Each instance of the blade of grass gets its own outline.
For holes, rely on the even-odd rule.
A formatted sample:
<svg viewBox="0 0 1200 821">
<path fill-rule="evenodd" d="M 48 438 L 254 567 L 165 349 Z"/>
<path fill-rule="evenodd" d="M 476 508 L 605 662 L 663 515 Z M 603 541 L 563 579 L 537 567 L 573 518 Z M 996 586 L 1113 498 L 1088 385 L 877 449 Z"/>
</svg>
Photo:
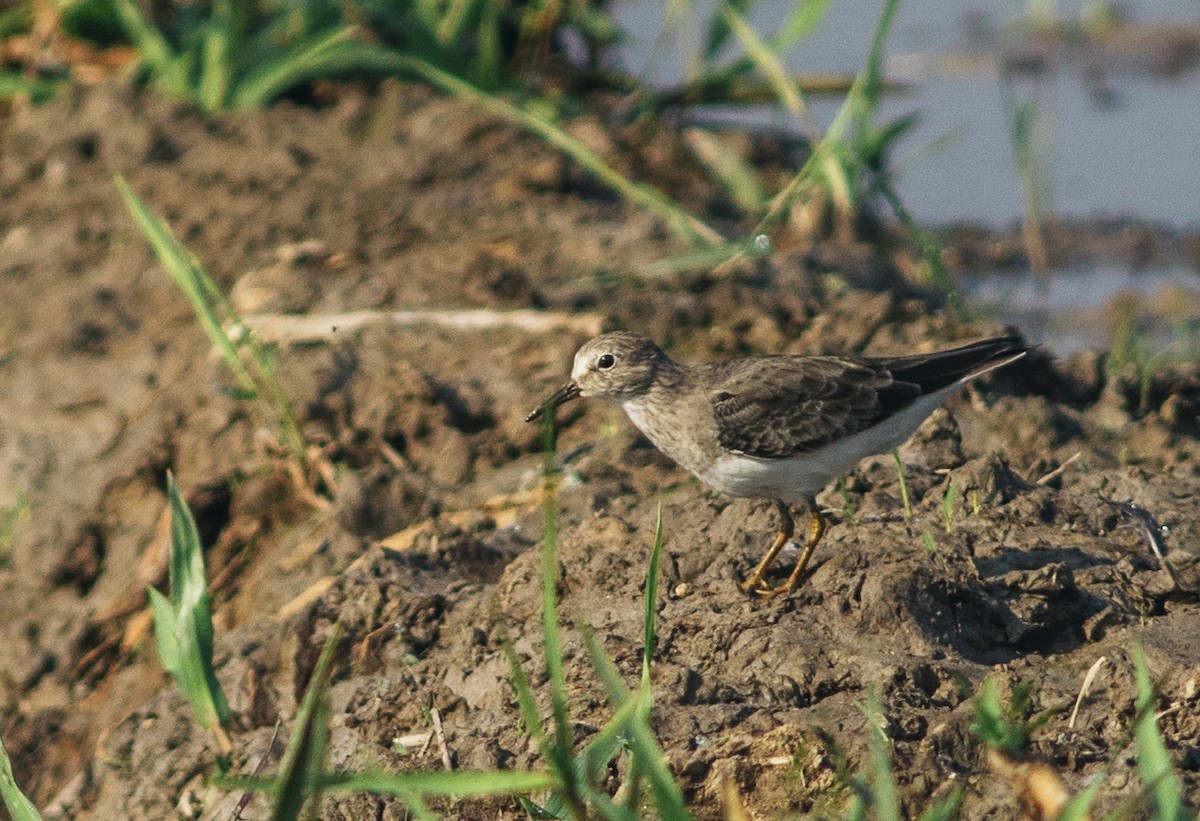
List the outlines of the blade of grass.
<svg viewBox="0 0 1200 821">
<path fill-rule="evenodd" d="M 825 15 L 830 0 L 802 0 L 793 7 L 792 12 L 773 37 L 773 48 L 776 53 L 783 54 L 805 37 L 813 33 Z"/>
<path fill-rule="evenodd" d="M 586 819 L 586 811 L 581 796 L 571 753 L 572 739 L 567 713 L 568 709 L 563 646 L 557 609 L 558 552 L 557 489 L 554 474 L 554 450 L 556 433 L 553 413 L 545 413 L 543 424 L 543 472 L 544 494 L 542 514 L 541 579 L 543 649 L 545 666 L 550 684 L 554 732 L 548 745 L 549 762 L 561 781 L 562 793 L 573 816 Z"/>
<path fill-rule="evenodd" d="M 654 538 L 646 582 L 643 626 L 644 642 L 642 669 L 642 684 L 648 688 L 650 680 L 650 667 L 654 654 L 656 641 L 655 626 L 659 572 L 663 543 L 663 518 L 661 500 L 658 505 Z"/>
<path fill-rule="evenodd" d="M 329 772 L 318 774 L 310 785 L 322 791 L 353 792 L 365 792 L 396 795 L 402 799 L 414 796 L 463 798 L 508 793 L 518 794 L 556 789 L 559 784 L 553 773 L 534 771 L 449 771 L 438 770 L 400 773 L 368 770 L 369 771 Z M 214 778 L 214 784 L 222 789 L 235 790 L 274 791 L 279 788 L 280 781 L 275 777 L 225 776 Z"/>
<path fill-rule="evenodd" d="M 898 449 L 892 452 L 899 483 L 905 519 L 911 521 L 913 514 L 908 488 L 903 465 Z"/>
<path fill-rule="evenodd" d="M 438 771 L 399 773 L 376 771 L 323 774 L 317 781 L 323 790 L 350 792 L 368 792 L 401 796 L 410 795 L 463 798 L 508 793 L 519 794 L 554 789 L 560 786 L 553 773 L 533 771 Z"/>
<path fill-rule="evenodd" d="M 272 356 L 252 333 L 243 332 L 235 339 L 225 328 L 245 329 L 241 319 L 199 262 L 177 238 L 167 223 L 150 210 L 122 177 L 118 176 L 115 181 L 121 196 L 139 228 L 164 268 L 184 295 L 210 341 L 244 393 L 257 401 L 265 416 L 274 422 L 284 448 L 303 466 L 307 465 L 306 446 L 289 401 L 275 377 Z M 249 352 L 245 361 L 239 353 L 239 346 Z"/>
<path fill-rule="evenodd" d="M 17 72 L 0 72 L 0 100 L 17 95 L 26 95 L 32 103 L 37 104 L 50 100 L 66 82 L 60 80 L 34 77 L 29 77 Z"/>
<path fill-rule="evenodd" d="M 273 821 L 292 821 L 301 817 L 304 806 L 311 801 L 315 806 L 323 785 L 322 781 L 325 751 L 329 735 L 326 695 L 332 671 L 332 662 L 340 640 L 340 628 L 335 624 L 331 629 L 310 680 L 296 718 L 295 727 L 286 748 L 275 783 L 276 801 L 271 817 Z"/>
<path fill-rule="evenodd" d="M 905 229 L 918 246 L 927 270 L 926 279 L 945 296 L 947 303 L 961 322 L 971 322 L 971 314 L 959 290 L 942 261 L 941 249 L 931 233 L 917 222 L 892 186 L 881 180 L 879 191 Z"/>
<path fill-rule="evenodd" d="M 471 102 L 500 119 L 534 134 L 573 160 L 624 199 L 657 215 L 678 238 L 713 245 L 723 244 L 725 240 L 717 231 L 684 210 L 666 196 L 648 186 L 631 181 L 605 163 L 601 157 L 549 119 L 526 105 L 517 105 L 481 89 L 421 59 L 368 44 L 361 45 L 374 53 L 374 69 L 391 73 L 415 75 L 448 94 Z"/>
<path fill-rule="evenodd" d="M 501 85 L 505 74 L 505 58 L 503 48 L 500 15 L 502 4 L 493 2 L 481 3 L 479 23 L 475 30 L 476 54 L 472 63 L 470 75 L 482 89 L 495 89 Z"/>
<path fill-rule="evenodd" d="M 922 541 L 928 553 L 937 553 L 937 547 L 936 542 L 932 534 L 928 529 L 924 529 L 922 535 Z"/>
<path fill-rule="evenodd" d="M 845 150 L 843 146 L 849 126 L 864 119 L 865 113 L 873 110 L 871 99 L 876 107 L 883 85 L 882 78 L 883 50 L 898 4 L 898 0 L 886 0 L 874 33 L 867 62 L 857 74 L 847 95 L 825 135 L 814 147 L 810 155 L 784 188 L 773 197 L 769 206 L 751 233 L 755 236 L 768 235 L 772 229 L 782 222 L 795 202 L 805 192 L 818 170 L 823 171 L 834 201 L 848 197 L 847 184 L 843 172 L 837 166 L 837 155 Z M 728 271 L 745 257 L 745 251 L 740 249 L 730 255 L 729 259 L 719 267 L 718 272 Z"/>
<path fill-rule="evenodd" d="M 757 173 L 753 167 L 709 130 L 697 127 L 691 127 L 684 130 L 683 135 L 693 154 L 739 208 L 747 213 L 756 213 L 768 199 L 766 193 L 759 181 Z"/>
<path fill-rule="evenodd" d="M 770 83 L 779 101 L 799 122 L 803 123 L 806 113 L 806 109 L 800 89 L 785 67 L 779 55 L 768 46 L 757 33 L 737 12 L 730 3 L 726 3 L 720 10 L 722 18 L 740 42 L 755 66 Z"/>
<path fill-rule="evenodd" d="M 865 709 L 868 727 L 874 802 L 877 821 L 901 821 L 901 814 L 889 749 L 889 740 L 883 728 L 885 720 L 877 693 L 872 689 L 868 694 Z"/>
<path fill-rule="evenodd" d="M 141 9 L 135 0 L 113 0 L 113 7 L 118 18 L 137 51 L 142 62 L 147 65 L 151 73 L 157 76 L 171 94 L 181 94 L 185 89 L 179 86 L 179 57 L 159 30 L 143 16 Z"/>
<path fill-rule="evenodd" d="M 42 821 L 42 817 L 35 806 L 24 794 L 16 783 L 13 773 L 10 758 L 0 738 L 0 796 L 13 821 Z"/>
<path fill-rule="evenodd" d="M 1008 705 L 1002 704 L 999 688 L 994 678 L 988 676 L 974 698 L 971 730 L 987 747 L 995 749 L 1011 758 L 1021 758 L 1029 738 L 1031 728 L 1028 721 L 1029 701 L 1029 688 L 1027 682 L 1015 685 Z"/>
<path fill-rule="evenodd" d="M 958 816 L 966 790 L 965 786 L 959 785 L 946 795 L 928 807 L 919 817 L 919 821 L 954 821 Z M 1066 821 L 1061 817 L 1055 821 Z"/>
<path fill-rule="evenodd" d="M 316 77 L 356 70 L 370 71 L 375 65 L 378 47 L 352 39 L 355 30 L 351 27 L 340 27 L 331 31 L 316 34 L 284 55 L 268 62 L 247 76 L 238 84 L 229 101 L 233 108 L 253 108 L 262 107 L 294 86 Z"/>
<path fill-rule="evenodd" d="M 947 534 L 952 533 L 953 525 L 953 518 L 957 488 L 953 481 L 949 482 L 943 499 L 942 510 L 944 521 L 945 530 Z"/>
<path fill-rule="evenodd" d="M 1055 821 L 1090 821 L 1092 808 L 1105 782 L 1104 778 L 1098 778 L 1073 797 L 1061 811 Z"/>
<path fill-rule="evenodd" d="M 234 52 L 235 14 L 231 0 L 212 0 L 210 19 L 206 22 L 202 47 L 200 73 L 198 84 L 198 98 L 202 108 L 211 112 L 224 108 L 231 84 L 231 71 Z"/>
<path fill-rule="evenodd" d="M 138 226 L 167 272 L 186 297 L 211 342 L 216 346 L 224 364 L 233 373 L 242 389 L 252 394 L 256 392 L 256 384 L 240 358 L 232 341 L 222 328 L 221 321 L 208 297 L 208 289 L 202 281 L 207 278 L 197 260 L 177 238 L 167 224 L 147 207 L 122 177 L 116 177 L 116 184 L 123 199 Z"/>
<path fill-rule="evenodd" d="M 635 700 L 631 699 L 626 702 L 575 758 L 574 763 L 578 779 L 587 801 L 606 818 L 626 818 L 630 821 L 637 821 L 638 816 L 627 808 L 614 803 L 606 794 L 597 790 L 594 786 L 607 766 L 625 746 L 626 724 L 642 706 Z M 561 794 L 553 794 L 540 809 L 546 817 L 565 818 L 567 809 L 565 799 Z M 634 777 L 635 763 L 631 761 L 626 781 L 627 786 Z"/>
<path fill-rule="evenodd" d="M 691 814 L 687 812 L 682 794 L 671 773 L 649 725 L 651 702 L 649 688 L 641 687 L 631 694 L 622 681 L 619 673 L 605 653 L 593 631 L 586 627 L 582 629 L 585 646 L 612 703 L 619 708 L 633 700 L 637 705 L 634 715 L 627 724 L 628 742 L 633 754 L 649 784 L 652 799 L 661 817 L 665 819 L 692 819 Z"/>
<path fill-rule="evenodd" d="M 509 665 L 512 686 L 516 695 L 519 709 L 523 722 L 543 757 L 550 759 L 544 727 L 539 715 L 531 682 L 510 642 L 504 641 L 501 646 Z"/>
<path fill-rule="evenodd" d="M 202 547 L 195 522 L 171 474 L 168 472 L 168 492 L 171 508 L 171 540 L 169 562 L 169 600 L 153 587 L 148 589 L 154 615 L 154 626 L 160 658 L 191 705 L 199 724 L 214 733 L 223 755 L 232 748 L 223 729 L 230 717 L 228 703 L 212 667 L 213 632 Z"/>
<path fill-rule="evenodd" d="M 1151 682 L 1140 644 L 1134 643 L 1133 654 L 1137 687 L 1136 710 L 1138 718 L 1135 736 L 1137 743 L 1137 763 L 1140 775 L 1151 794 L 1156 821 L 1187 821 L 1189 816 L 1184 803 L 1181 785 L 1168 751 L 1156 724 L 1154 704 L 1156 700 L 1155 689 Z"/>
</svg>

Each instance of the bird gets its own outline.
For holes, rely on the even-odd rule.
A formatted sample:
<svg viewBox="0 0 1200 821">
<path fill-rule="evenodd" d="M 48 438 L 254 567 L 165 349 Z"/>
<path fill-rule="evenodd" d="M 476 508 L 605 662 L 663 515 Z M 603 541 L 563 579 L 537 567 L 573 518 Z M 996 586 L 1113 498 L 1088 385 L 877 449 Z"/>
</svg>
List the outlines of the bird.
<svg viewBox="0 0 1200 821">
<path fill-rule="evenodd" d="M 525 417 L 533 423 L 578 397 L 597 397 L 617 404 L 655 447 L 716 491 L 733 497 L 771 499 L 780 517 L 779 533 L 762 559 L 741 585 L 742 591 L 767 598 L 793 593 L 828 525 L 814 499 L 818 492 L 864 457 L 892 451 L 908 438 L 930 413 L 971 380 L 1016 361 L 1032 349 L 1017 335 L 1001 336 L 931 353 L 886 357 L 850 355 L 769 355 L 694 364 L 678 363 L 649 338 L 630 331 L 611 331 L 588 340 L 575 354 L 570 378 Z M 802 506 L 810 518 L 807 536 L 797 563 L 785 582 L 770 588 L 765 576 L 779 553 L 796 533 L 791 505 Z"/>
</svg>

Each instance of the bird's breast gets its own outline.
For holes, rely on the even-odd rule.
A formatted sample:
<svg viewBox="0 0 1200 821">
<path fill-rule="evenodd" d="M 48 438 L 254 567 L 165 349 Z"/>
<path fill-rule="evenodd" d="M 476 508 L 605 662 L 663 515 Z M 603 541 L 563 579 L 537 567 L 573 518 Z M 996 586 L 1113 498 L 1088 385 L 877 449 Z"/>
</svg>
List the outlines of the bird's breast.
<svg viewBox="0 0 1200 821">
<path fill-rule="evenodd" d="M 715 424 L 710 410 L 678 401 L 664 401 L 650 396 L 624 401 L 621 406 L 633 424 L 661 451 L 681 466 L 704 480 L 721 451 L 716 436 Z"/>
</svg>

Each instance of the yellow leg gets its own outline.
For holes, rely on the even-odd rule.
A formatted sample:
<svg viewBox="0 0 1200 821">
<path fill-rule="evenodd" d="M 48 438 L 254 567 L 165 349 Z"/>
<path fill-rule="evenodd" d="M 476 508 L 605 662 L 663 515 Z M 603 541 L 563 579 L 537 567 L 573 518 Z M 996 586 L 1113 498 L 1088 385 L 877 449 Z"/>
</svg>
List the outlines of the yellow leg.
<svg viewBox="0 0 1200 821">
<path fill-rule="evenodd" d="M 763 594 L 764 598 L 772 598 L 782 595 L 789 595 L 795 590 L 808 563 L 826 529 L 826 521 L 815 505 L 810 507 L 810 526 L 809 535 L 799 559 L 788 579 L 785 583 Z"/>
<path fill-rule="evenodd" d="M 776 499 L 775 504 L 780 516 L 780 531 L 772 545 L 753 572 L 740 586 L 743 592 L 755 591 L 762 587 L 765 574 L 774 560 L 782 549 L 794 534 L 794 521 L 786 504 Z"/>
</svg>

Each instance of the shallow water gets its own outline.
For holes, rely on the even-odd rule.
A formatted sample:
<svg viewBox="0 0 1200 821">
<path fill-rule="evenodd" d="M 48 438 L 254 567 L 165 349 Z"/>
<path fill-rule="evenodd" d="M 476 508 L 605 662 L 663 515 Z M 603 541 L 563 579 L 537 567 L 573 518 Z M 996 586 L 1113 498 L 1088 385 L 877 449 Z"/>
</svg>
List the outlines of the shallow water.
<svg viewBox="0 0 1200 821">
<path fill-rule="evenodd" d="M 1136 218 L 1179 231 L 1200 229 L 1200 137 L 1200 72 L 1195 67 L 1172 78 L 1157 77 L 1140 65 L 1098 66 L 1067 56 L 1040 77 L 1013 79 L 1014 100 L 1036 99 L 1040 115 L 1032 138 L 1044 176 L 1044 211 L 1064 218 Z M 901 3 L 888 47 L 887 77 L 908 87 L 885 98 L 882 115 L 885 120 L 918 111 L 922 123 L 902 141 L 893 156 L 900 193 L 917 219 L 931 225 L 966 222 L 998 227 L 1019 225 L 1023 207 L 999 65 L 985 44 L 1012 33 L 1025 11 L 1025 3 L 948 0 L 938 3 Z M 1137 270 L 1112 261 L 1052 272 L 1048 285 L 1007 272 L 973 277 L 963 285 L 978 311 L 1015 324 L 1060 354 L 1084 347 L 1107 348 L 1114 332 L 1112 302 L 1128 292 L 1146 301 L 1168 286 L 1183 290 L 1183 307 L 1200 286 L 1200 272 L 1184 266 Z M 879 11 L 879 3 L 833 2 L 816 33 L 795 49 L 786 62 L 795 73 L 854 73 L 862 64 Z M 696 23 L 685 24 L 686 37 L 657 40 L 664 14 L 660 4 L 620 2 L 613 8 L 630 39 L 624 46 L 623 61 L 653 83 L 677 84 L 694 51 L 679 42 L 697 42 Z M 1173 22 L 1195 25 L 1199 19 L 1193 0 L 1140 0 L 1123 4 L 1132 19 L 1145 24 Z M 1143 321 L 1151 345 L 1167 346 L 1178 333 L 1180 308 L 1146 303 L 1142 310 L 1160 315 Z M 756 112 L 709 111 L 705 116 L 737 125 L 794 128 L 794 124 L 765 108 Z M 762 3 L 751 19 L 759 32 L 775 31 L 792 4 Z M 813 96 L 807 102 L 814 119 L 824 128 L 832 119 L 842 98 Z M 1059 15 L 1078 20 L 1078 3 L 1058 3 Z M 712 3 L 698 3 L 697 21 L 710 19 Z M 1170 302 L 1170 294 L 1149 301 Z M 991 34 L 971 36 L 986 27 Z"/>
<path fill-rule="evenodd" d="M 1132 318 L 1149 354 L 1193 349 L 1200 336 L 1200 278 L 1190 269 L 1178 267 L 1131 272 L 1126 266 L 1098 264 L 1086 267 L 1062 269 L 1043 280 L 1029 275 L 989 274 L 967 277 L 960 282 L 969 304 L 980 315 L 997 318 L 1021 328 L 1031 341 L 1039 342 L 1060 356 L 1084 348 L 1108 350 L 1122 321 Z"/>
<path fill-rule="evenodd" d="M 1019 219 L 1023 207 L 996 61 L 969 33 L 984 24 L 999 33 L 1016 25 L 1024 12 L 1023 2 L 983 3 L 978 0 L 947 0 L 937 3 L 901 3 L 889 40 L 886 76 L 909 87 L 904 93 L 889 95 L 882 108 L 884 120 L 919 111 L 923 121 L 904 141 L 894 156 L 901 194 L 917 218 L 932 224 L 965 221 L 1007 226 Z M 1050 211 L 1068 216 L 1130 215 L 1182 228 L 1200 226 L 1200 163 L 1196 162 L 1200 124 L 1200 71 L 1195 68 L 1174 78 L 1158 78 L 1127 64 L 1119 74 L 1074 60 L 1040 78 L 1036 90 L 1028 80 L 1021 80 L 1020 99 L 1036 91 L 1043 116 L 1034 138 L 1043 150 Z M 787 58 L 788 67 L 798 73 L 855 73 L 862 65 L 879 11 L 879 3 L 832 2 L 816 33 L 803 41 Z M 614 12 L 629 38 L 621 55 L 625 64 L 657 84 L 677 83 L 690 59 L 690 48 L 669 37 L 655 45 L 664 15 L 660 3 L 616 2 Z M 1199 22 L 1194 0 L 1141 0 L 1122 4 L 1139 23 Z M 758 32 L 773 32 L 791 9 L 791 3 L 762 3 L 751 18 Z M 822 128 L 832 120 L 841 99 L 813 97 L 806 102 Z M 753 116 L 741 113 L 742 122 L 788 127 L 789 123 L 764 110 Z M 1058 3 L 1063 18 L 1078 19 L 1077 3 Z M 696 20 L 709 20 L 711 3 L 699 2 Z"/>
</svg>

